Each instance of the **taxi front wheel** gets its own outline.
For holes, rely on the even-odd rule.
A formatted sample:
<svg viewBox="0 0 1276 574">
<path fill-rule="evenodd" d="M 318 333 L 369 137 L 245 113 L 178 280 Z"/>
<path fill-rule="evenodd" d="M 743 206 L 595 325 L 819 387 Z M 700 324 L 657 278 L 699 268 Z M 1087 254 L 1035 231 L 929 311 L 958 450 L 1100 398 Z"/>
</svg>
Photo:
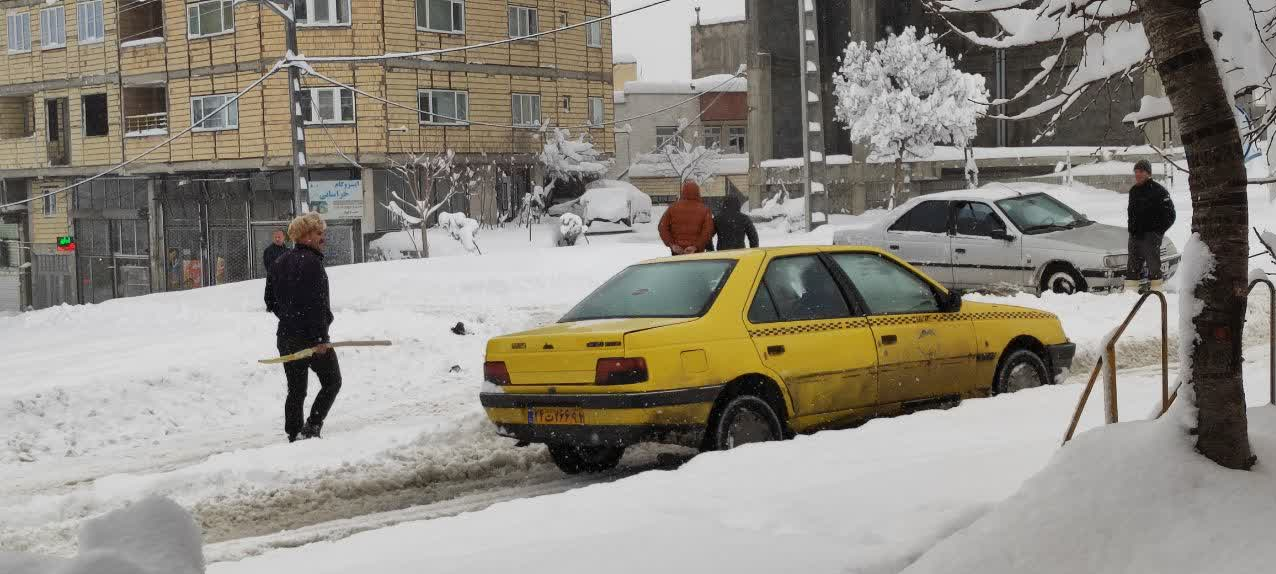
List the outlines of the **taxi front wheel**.
<svg viewBox="0 0 1276 574">
<path fill-rule="evenodd" d="M 994 380 L 993 389 L 994 394 L 1011 393 L 1030 388 L 1034 388 L 1050 384 L 1051 380 L 1045 361 L 1036 353 L 1027 349 L 1017 349 L 1010 352 L 1003 360 Z"/>
<path fill-rule="evenodd" d="M 781 422 L 774 409 L 765 399 L 752 395 L 742 395 L 733 398 L 724 405 L 710 428 L 712 435 L 706 446 L 711 450 L 729 450 L 746 444 L 779 440 L 783 439 L 783 430 Z"/>
<path fill-rule="evenodd" d="M 547 445 L 552 459 L 556 466 L 566 474 L 595 473 L 610 470 L 617 466 L 625 451 L 625 447 L 599 446 L 583 446 L 561 443 L 552 443 Z"/>
</svg>

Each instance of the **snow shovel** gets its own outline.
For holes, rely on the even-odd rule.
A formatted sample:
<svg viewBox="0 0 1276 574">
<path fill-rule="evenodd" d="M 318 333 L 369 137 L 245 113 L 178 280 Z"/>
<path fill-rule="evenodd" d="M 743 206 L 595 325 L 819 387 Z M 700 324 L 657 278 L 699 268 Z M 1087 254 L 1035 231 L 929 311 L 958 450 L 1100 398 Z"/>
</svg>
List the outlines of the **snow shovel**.
<svg viewBox="0 0 1276 574">
<path fill-rule="evenodd" d="M 311 347 L 288 355 L 273 358 L 258 360 L 262 364 L 281 364 L 304 359 L 309 358 L 315 354 L 315 347 Z M 351 341 L 330 343 L 329 345 L 334 348 L 347 347 L 367 347 L 388 346 L 392 345 L 391 341 L 381 340 L 372 340 L 370 341 Z"/>
</svg>

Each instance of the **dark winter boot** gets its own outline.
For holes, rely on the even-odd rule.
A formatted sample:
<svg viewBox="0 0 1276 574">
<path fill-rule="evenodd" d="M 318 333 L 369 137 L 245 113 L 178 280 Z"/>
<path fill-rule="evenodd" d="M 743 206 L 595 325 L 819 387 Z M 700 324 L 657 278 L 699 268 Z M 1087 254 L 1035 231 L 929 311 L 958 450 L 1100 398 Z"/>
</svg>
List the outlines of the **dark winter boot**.
<svg viewBox="0 0 1276 574">
<path fill-rule="evenodd" d="M 297 442 L 298 438 L 298 434 L 294 433 L 288 435 L 288 439 L 289 443 Z"/>
<path fill-rule="evenodd" d="M 303 429 L 301 433 L 302 439 L 321 438 L 321 432 L 322 424 L 308 423 Z"/>
</svg>

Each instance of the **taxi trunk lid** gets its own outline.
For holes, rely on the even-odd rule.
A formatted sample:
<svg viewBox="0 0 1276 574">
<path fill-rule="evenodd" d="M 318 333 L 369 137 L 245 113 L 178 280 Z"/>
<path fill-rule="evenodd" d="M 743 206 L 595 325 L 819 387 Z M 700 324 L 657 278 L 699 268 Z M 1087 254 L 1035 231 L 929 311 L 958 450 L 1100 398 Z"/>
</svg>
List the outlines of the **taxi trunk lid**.
<svg viewBox="0 0 1276 574">
<path fill-rule="evenodd" d="M 505 362 L 512 386 L 545 385 L 585 385 L 595 383 L 595 371 L 599 359 L 625 357 L 624 338 L 626 334 L 691 321 L 685 318 L 669 319 L 613 319 L 560 323 L 534 330 L 496 338 L 489 341 L 486 360 Z"/>
</svg>

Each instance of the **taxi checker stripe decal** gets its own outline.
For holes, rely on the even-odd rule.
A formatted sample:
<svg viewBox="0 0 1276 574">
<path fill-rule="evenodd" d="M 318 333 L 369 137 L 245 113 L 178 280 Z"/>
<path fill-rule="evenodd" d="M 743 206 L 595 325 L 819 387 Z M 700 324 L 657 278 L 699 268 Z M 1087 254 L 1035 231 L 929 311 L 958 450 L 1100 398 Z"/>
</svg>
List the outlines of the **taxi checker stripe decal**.
<svg viewBox="0 0 1276 574">
<path fill-rule="evenodd" d="M 750 337 L 766 337 L 820 332 L 853 328 L 861 328 L 871 326 L 894 326 L 967 320 L 976 321 L 1009 320 L 1042 320 L 1054 318 L 1051 314 L 1035 311 L 993 311 L 980 313 L 962 314 L 958 313 L 882 316 L 816 323 L 806 323 L 782 327 L 749 330 Z"/>
</svg>

